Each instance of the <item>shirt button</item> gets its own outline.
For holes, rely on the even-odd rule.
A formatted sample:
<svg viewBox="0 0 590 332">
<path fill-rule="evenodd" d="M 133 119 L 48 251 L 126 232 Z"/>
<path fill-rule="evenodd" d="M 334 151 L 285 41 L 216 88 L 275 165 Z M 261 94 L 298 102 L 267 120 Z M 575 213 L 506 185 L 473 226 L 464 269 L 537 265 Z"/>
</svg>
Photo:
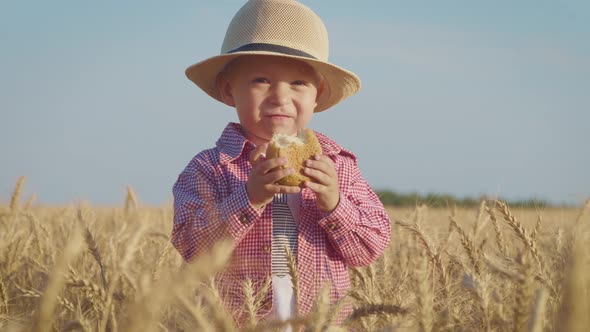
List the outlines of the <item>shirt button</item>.
<svg viewBox="0 0 590 332">
<path fill-rule="evenodd" d="M 248 224 L 249 222 L 248 216 L 246 214 L 242 214 L 239 218 L 240 222 L 243 224 Z"/>
<path fill-rule="evenodd" d="M 338 229 L 338 225 L 337 223 L 333 223 L 329 225 L 329 229 L 333 231 L 336 231 L 334 230 Z"/>
<path fill-rule="evenodd" d="M 269 253 L 270 251 L 270 246 L 268 245 L 264 245 L 262 249 L 263 249 L 264 253 Z"/>
</svg>

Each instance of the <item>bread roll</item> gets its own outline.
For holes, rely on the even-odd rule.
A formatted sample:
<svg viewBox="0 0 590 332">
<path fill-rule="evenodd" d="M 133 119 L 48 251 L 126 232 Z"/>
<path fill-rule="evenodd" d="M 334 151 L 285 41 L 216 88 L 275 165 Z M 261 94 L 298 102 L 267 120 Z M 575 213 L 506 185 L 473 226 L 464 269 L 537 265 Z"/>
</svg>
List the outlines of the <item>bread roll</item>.
<svg viewBox="0 0 590 332">
<path fill-rule="evenodd" d="M 277 182 L 282 185 L 293 186 L 302 186 L 305 180 L 306 181 L 311 179 L 304 175 L 302 171 L 304 167 L 304 162 L 312 157 L 316 154 L 322 154 L 322 150 L 319 142 L 313 130 L 309 129 L 304 129 L 296 136 L 290 136 L 282 134 L 274 134 L 269 144 L 266 154 L 266 159 L 281 157 L 287 157 L 288 160 L 286 164 L 280 167 L 281 169 L 288 168 L 293 168 L 295 172 Z"/>
</svg>

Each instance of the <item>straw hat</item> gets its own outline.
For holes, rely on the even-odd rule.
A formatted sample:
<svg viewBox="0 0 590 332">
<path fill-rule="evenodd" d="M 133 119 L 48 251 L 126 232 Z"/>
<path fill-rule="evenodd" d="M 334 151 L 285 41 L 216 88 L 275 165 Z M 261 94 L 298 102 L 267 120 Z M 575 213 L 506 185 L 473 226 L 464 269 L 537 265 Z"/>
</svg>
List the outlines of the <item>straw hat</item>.
<svg viewBox="0 0 590 332">
<path fill-rule="evenodd" d="M 315 111 L 319 112 L 329 108 L 357 92 L 360 88 L 360 80 L 356 74 L 328 62 L 329 43 L 327 31 L 319 16 L 306 6 L 294 0 L 249 0 L 234 16 L 227 30 L 220 54 L 195 64 L 187 68 L 185 72 L 187 77 L 213 98 L 221 101 L 216 84 L 217 75 L 225 66 L 230 61 L 242 55 L 251 55 L 255 54 L 279 56 L 296 59 L 306 63 L 323 75 L 325 82 L 325 90 L 319 97 Z"/>
</svg>

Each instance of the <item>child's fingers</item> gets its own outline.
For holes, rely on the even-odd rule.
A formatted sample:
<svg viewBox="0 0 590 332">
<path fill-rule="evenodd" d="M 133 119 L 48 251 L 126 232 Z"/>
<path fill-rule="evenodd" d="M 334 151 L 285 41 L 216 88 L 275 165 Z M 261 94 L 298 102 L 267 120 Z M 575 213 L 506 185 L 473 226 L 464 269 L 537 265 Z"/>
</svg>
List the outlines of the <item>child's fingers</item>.
<svg viewBox="0 0 590 332">
<path fill-rule="evenodd" d="M 275 193 L 286 193 L 284 194 L 299 193 L 301 190 L 301 188 L 296 186 L 289 186 L 278 185 L 274 186 Z"/>
<path fill-rule="evenodd" d="M 278 167 L 286 164 L 288 160 L 284 157 L 279 157 L 281 158 L 274 158 L 266 160 L 262 162 L 258 165 L 258 170 L 262 173 L 260 174 L 265 174 Z"/>
<path fill-rule="evenodd" d="M 305 164 L 306 167 L 316 169 L 330 175 L 334 175 L 336 174 L 335 167 L 333 162 L 329 157 L 321 155 L 321 156 L 316 155 L 315 157 L 306 161 Z"/>
<path fill-rule="evenodd" d="M 311 181 L 305 181 L 304 184 L 305 187 L 308 188 L 315 193 L 318 194 L 326 191 L 327 188 L 324 184 L 318 183 Z"/>
<path fill-rule="evenodd" d="M 332 177 L 327 174 L 327 173 L 318 169 L 314 169 L 309 167 L 307 167 L 303 169 L 304 174 L 315 180 L 314 182 L 325 185 L 329 185 L 331 183 Z"/>
<path fill-rule="evenodd" d="M 264 177 L 264 182 L 268 184 L 273 183 L 293 173 L 294 173 L 294 169 L 290 168 L 286 168 L 288 169 L 282 169 L 267 173 Z"/>
</svg>

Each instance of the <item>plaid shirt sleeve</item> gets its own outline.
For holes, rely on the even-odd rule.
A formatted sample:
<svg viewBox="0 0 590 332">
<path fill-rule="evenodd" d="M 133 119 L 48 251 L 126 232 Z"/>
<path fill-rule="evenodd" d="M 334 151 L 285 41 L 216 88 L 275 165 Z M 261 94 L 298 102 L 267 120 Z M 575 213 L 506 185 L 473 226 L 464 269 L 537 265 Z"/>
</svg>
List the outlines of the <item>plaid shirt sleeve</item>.
<svg viewBox="0 0 590 332">
<path fill-rule="evenodd" d="M 391 221 L 381 201 L 361 174 L 355 159 L 345 155 L 341 154 L 335 157 L 335 162 L 339 179 L 340 193 L 340 201 L 336 209 L 319 221 L 320 224 L 326 232 L 332 244 L 348 266 L 368 266 L 382 254 L 389 243 L 391 232 Z"/>
<path fill-rule="evenodd" d="M 246 191 L 245 186 L 239 186 L 232 192 L 228 192 L 220 182 L 223 177 L 214 159 L 215 154 L 211 151 L 204 151 L 194 158 L 179 176 L 173 188 L 174 202 L 174 222 L 171 241 L 185 260 L 190 260 L 196 255 L 209 249 L 217 241 L 224 238 L 233 238 L 236 245 L 242 240 L 261 215 L 261 210 L 256 210 L 249 202 Z"/>
</svg>

